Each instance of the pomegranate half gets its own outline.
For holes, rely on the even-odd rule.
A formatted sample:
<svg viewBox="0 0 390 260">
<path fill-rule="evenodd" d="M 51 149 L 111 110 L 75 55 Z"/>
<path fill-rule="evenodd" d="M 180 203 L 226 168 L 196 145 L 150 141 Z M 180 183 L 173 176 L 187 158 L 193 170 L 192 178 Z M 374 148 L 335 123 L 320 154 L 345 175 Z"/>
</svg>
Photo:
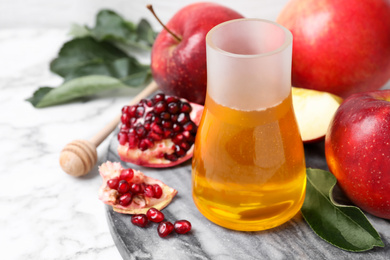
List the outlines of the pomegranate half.
<svg viewBox="0 0 390 260">
<path fill-rule="evenodd" d="M 159 93 L 150 99 L 143 99 L 138 104 L 131 106 L 123 106 L 122 111 L 120 130 L 118 137 L 119 144 L 118 151 L 121 160 L 146 167 L 161 168 L 169 167 L 177 165 L 191 158 L 193 154 L 193 146 L 197 129 L 200 122 L 204 106 L 189 102 L 184 99 L 172 96 L 168 96 L 162 93 Z"/>
<path fill-rule="evenodd" d="M 177 194 L 178 191 L 168 186 L 159 180 L 146 176 L 140 171 L 132 169 L 133 174 L 131 178 L 123 179 L 123 172 L 129 169 L 123 168 L 120 163 L 108 161 L 99 166 L 99 173 L 103 179 L 103 183 L 99 190 L 99 199 L 108 205 L 112 206 L 114 211 L 126 214 L 146 214 L 150 208 L 154 208 L 160 210 L 164 208 L 172 201 L 173 197 Z M 153 192 L 153 187 L 157 187 L 160 187 L 162 192 L 157 188 L 158 192 Z"/>
</svg>

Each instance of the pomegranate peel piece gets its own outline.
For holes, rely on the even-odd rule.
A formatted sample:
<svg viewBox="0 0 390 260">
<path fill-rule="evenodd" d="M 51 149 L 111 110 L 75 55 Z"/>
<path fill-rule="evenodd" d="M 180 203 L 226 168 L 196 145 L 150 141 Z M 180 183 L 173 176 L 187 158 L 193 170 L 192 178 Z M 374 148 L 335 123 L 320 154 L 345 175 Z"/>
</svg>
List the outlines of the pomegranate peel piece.
<svg viewBox="0 0 390 260">
<path fill-rule="evenodd" d="M 103 179 L 103 183 L 99 189 L 99 199 L 104 203 L 112 206 L 114 211 L 126 214 L 145 214 L 150 208 L 154 208 L 161 210 L 167 206 L 172 201 L 173 197 L 177 194 L 177 190 L 170 187 L 159 180 L 150 177 L 145 175 L 140 171 L 134 169 L 134 175 L 131 182 L 143 185 L 154 185 L 156 184 L 160 186 L 162 190 L 162 194 L 160 198 L 147 197 L 143 193 L 133 194 L 131 203 L 127 206 L 123 206 L 119 204 L 119 199 L 120 193 L 116 190 L 109 187 L 107 183 L 110 179 L 117 178 L 119 177 L 122 170 L 124 169 L 119 162 L 112 162 L 108 161 L 99 166 L 99 173 Z"/>
<path fill-rule="evenodd" d="M 121 160 L 146 167 L 161 168 L 172 167 L 190 159 L 193 154 L 193 146 L 197 129 L 200 122 L 203 110 L 203 106 L 198 104 L 192 103 L 180 98 L 159 93 L 149 100 L 142 100 L 136 105 L 123 107 L 122 112 L 120 130 L 118 134 L 118 139 L 119 145 L 117 150 Z"/>
</svg>

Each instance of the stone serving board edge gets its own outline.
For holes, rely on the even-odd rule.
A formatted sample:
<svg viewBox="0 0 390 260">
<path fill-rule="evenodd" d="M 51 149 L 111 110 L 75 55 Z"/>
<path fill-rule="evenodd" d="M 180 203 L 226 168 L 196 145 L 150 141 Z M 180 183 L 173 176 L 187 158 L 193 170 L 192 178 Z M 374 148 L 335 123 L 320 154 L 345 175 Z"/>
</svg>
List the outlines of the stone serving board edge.
<svg viewBox="0 0 390 260">
<path fill-rule="evenodd" d="M 160 238 L 157 233 L 157 223 L 151 223 L 145 228 L 139 228 L 130 223 L 131 216 L 114 212 L 111 207 L 106 206 L 107 221 L 114 241 L 123 259 L 168 259 L 172 260 L 199 259 L 274 259 L 373 259 L 377 260 L 384 259 L 390 259 L 390 221 L 382 219 L 366 214 L 370 221 L 380 234 L 385 244 L 385 248 L 375 248 L 366 252 L 356 253 L 345 251 L 333 246 L 319 238 L 309 227 L 300 213 L 283 225 L 269 230 L 256 232 L 242 232 L 225 229 L 209 221 L 198 211 L 192 199 L 191 190 L 191 166 L 190 161 L 176 167 L 165 169 L 157 169 L 146 168 L 122 162 L 120 160 L 116 151 L 118 144 L 116 136 L 118 128 L 110 141 L 106 160 L 120 162 L 125 167 L 130 167 L 141 170 L 147 175 L 160 180 L 179 191 L 169 206 L 162 211 L 165 215 L 166 220 L 173 222 L 180 219 L 188 219 L 192 224 L 192 229 L 190 233 L 184 235 L 172 234 L 165 238 Z M 327 169 L 324 153 L 324 141 L 313 144 L 305 144 L 306 166 L 312 168 Z M 342 201 L 349 202 L 336 186 L 335 197 Z"/>
</svg>

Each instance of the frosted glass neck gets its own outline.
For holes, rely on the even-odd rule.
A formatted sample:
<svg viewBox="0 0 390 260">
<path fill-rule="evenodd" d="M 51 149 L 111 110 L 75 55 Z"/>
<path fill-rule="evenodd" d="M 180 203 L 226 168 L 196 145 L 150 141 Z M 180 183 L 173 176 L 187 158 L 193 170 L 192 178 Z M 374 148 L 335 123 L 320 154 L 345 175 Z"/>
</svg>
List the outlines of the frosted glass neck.
<svg viewBox="0 0 390 260">
<path fill-rule="evenodd" d="M 206 37 L 207 67 L 207 90 L 208 94 L 215 102 L 228 107 L 244 110 L 256 110 L 274 106 L 286 98 L 290 94 L 291 82 L 292 42 L 292 35 L 290 31 L 275 22 L 259 19 L 237 19 L 220 24 L 210 30 Z"/>
</svg>

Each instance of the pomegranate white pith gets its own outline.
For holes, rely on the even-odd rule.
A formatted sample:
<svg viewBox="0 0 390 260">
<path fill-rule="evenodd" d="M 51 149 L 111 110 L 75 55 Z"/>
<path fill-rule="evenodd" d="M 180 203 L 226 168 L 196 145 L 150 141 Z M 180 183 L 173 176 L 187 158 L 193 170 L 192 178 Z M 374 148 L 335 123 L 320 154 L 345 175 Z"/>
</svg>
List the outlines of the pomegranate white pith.
<svg viewBox="0 0 390 260">
<path fill-rule="evenodd" d="M 167 96 L 162 93 L 158 93 L 149 100 L 142 100 L 136 105 L 123 107 L 122 112 L 120 131 L 118 134 L 118 154 L 123 161 L 149 167 L 161 168 L 174 166 L 191 158 L 193 153 L 193 146 L 198 125 L 200 121 L 203 110 L 203 106 L 191 103 L 183 99 L 172 96 Z"/>
<path fill-rule="evenodd" d="M 160 186 L 162 190 L 162 194 L 160 198 L 155 198 L 146 196 L 142 193 L 132 194 L 132 200 L 130 204 L 126 206 L 123 206 L 118 203 L 119 191 L 112 189 L 107 185 L 107 181 L 119 177 L 122 170 L 124 170 L 120 163 L 107 161 L 108 162 L 102 164 L 99 168 L 99 173 L 103 179 L 103 183 L 99 190 L 99 199 L 103 201 L 104 203 L 112 206 L 114 211 L 126 214 L 145 214 L 151 207 L 160 210 L 164 208 L 172 201 L 173 197 L 177 194 L 177 190 L 170 187 L 158 180 L 145 175 L 140 171 L 134 170 L 134 175 L 131 181 L 132 183 L 141 184 L 152 185 L 156 184 Z"/>
</svg>

